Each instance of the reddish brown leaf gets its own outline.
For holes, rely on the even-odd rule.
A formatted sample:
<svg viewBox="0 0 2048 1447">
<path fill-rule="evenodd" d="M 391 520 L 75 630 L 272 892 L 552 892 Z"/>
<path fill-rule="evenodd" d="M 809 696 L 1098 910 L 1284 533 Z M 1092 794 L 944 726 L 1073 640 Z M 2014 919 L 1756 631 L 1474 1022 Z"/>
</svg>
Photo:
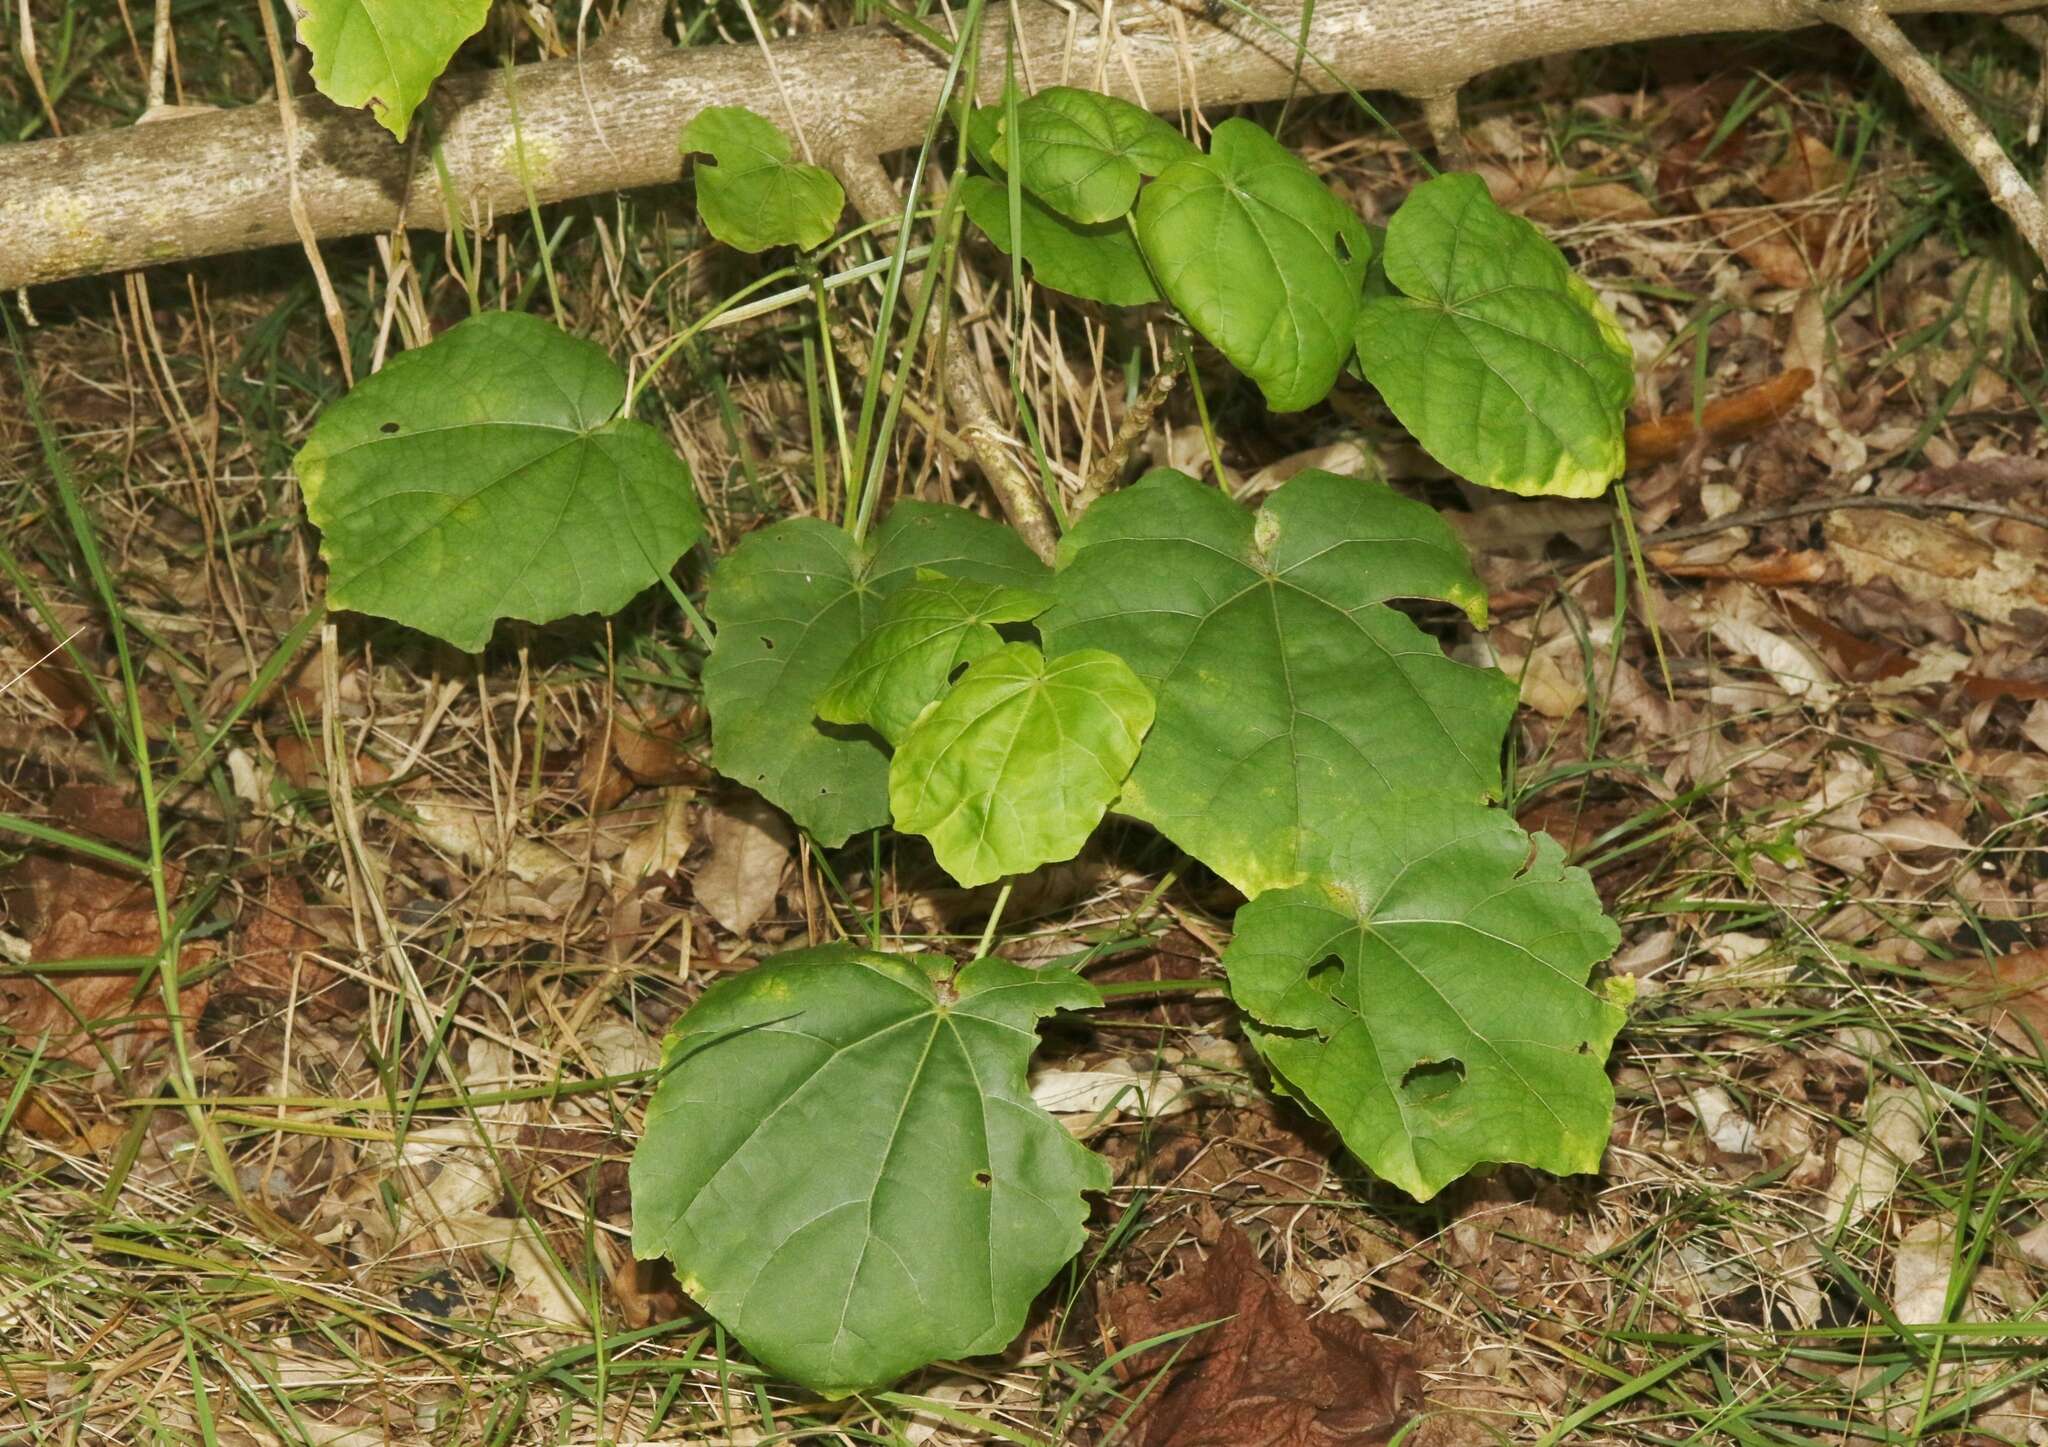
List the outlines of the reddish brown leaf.
<svg viewBox="0 0 2048 1447">
<path fill-rule="evenodd" d="M 689 739 L 701 725 L 695 710 L 688 710 L 649 723 L 629 716 L 618 718 L 612 734 L 612 754 L 619 765 L 642 787 L 665 787 L 686 783 L 702 783 L 707 779 L 706 769 L 689 746 Z"/>
<path fill-rule="evenodd" d="M 9 922 L 29 940 L 31 964 L 152 955 L 161 947 L 153 896 L 147 881 L 90 863 L 32 854 L 7 871 L 0 888 L 5 893 Z M 0 1027 L 23 1047 L 46 1035 L 49 1056 L 86 1062 L 97 1057 L 94 1035 L 102 1044 L 162 1034 L 166 1031 L 160 991 L 153 983 L 135 999 L 138 971 L 30 974 L 0 979 Z M 180 967 L 188 973 L 216 954 L 213 943 L 186 945 Z M 187 1020 L 195 1018 L 208 994 L 204 984 L 184 990 L 179 1003 Z M 180 876 L 174 867 L 167 869 L 167 883 L 174 893 Z"/>
<path fill-rule="evenodd" d="M 1905 650 L 1893 645 L 1870 641 L 1795 603 L 1787 602 L 1786 613 L 1805 636 L 1820 642 L 1840 677 L 1849 682 L 1867 683 L 1900 676 L 1912 670 L 1913 662 Z"/>
<path fill-rule="evenodd" d="M 696 710 L 687 709 L 669 717 L 648 721 L 623 712 L 615 718 L 609 733 L 601 727 L 591 731 L 579 769 L 577 790 L 597 814 L 613 808 L 640 787 L 660 788 L 708 782 L 709 772 L 689 743 L 702 725 Z"/>
<path fill-rule="evenodd" d="M 1627 466 L 1632 470 L 1681 456 L 1700 435 L 1711 445 L 1724 446 L 1739 441 L 1779 421 L 1797 405 L 1814 381 L 1813 373 L 1805 368 L 1793 368 L 1766 381 L 1713 400 L 1703 408 L 1696 427 L 1690 410 L 1629 426 L 1626 433 Z"/>
<path fill-rule="evenodd" d="M 660 1322 L 671 1321 L 683 1314 L 683 1296 L 668 1260 L 643 1261 L 625 1257 L 611 1273 L 608 1285 L 627 1328 L 637 1330 Z"/>
<path fill-rule="evenodd" d="M 90 715 L 89 690 L 85 681 L 67 661 L 60 642 L 52 639 L 34 620 L 19 611 L 0 605 L 0 619 L 4 619 L 25 656 L 23 663 L 26 680 L 56 712 L 63 728 L 78 730 Z"/>
<path fill-rule="evenodd" d="M 280 769 L 295 788 L 324 787 L 325 765 L 320 744 L 293 733 L 285 733 L 276 738 L 272 746 Z M 353 770 L 357 786 L 361 788 L 373 787 L 389 781 L 392 776 L 389 766 L 367 752 L 358 752 L 353 759 Z"/>
<path fill-rule="evenodd" d="M 1992 702 L 2008 698 L 2023 701 L 2048 699 L 2048 683 L 2036 680 L 1995 677 L 1966 672 L 1957 676 L 1967 696 L 1975 702 Z"/>
<path fill-rule="evenodd" d="M 1206 1322 L 1220 1323 L 1133 1358 L 1122 1368 L 1125 1382 L 1133 1395 L 1164 1370 L 1132 1421 L 1132 1447 L 1302 1447 L 1331 1443 L 1387 1443 L 1419 1407 L 1420 1390 L 1409 1350 L 1399 1342 L 1375 1336 L 1345 1317 L 1329 1313 L 1312 1318 L 1287 1295 L 1240 1232 L 1226 1230 L 1207 1259 L 1185 1268 L 1155 1299 L 1141 1283 L 1119 1289 L 1106 1304 L 1106 1313 L 1122 1346 Z"/>
<path fill-rule="evenodd" d="M 245 908 L 237 931 L 233 974 L 236 985 L 249 989 L 289 992 L 297 975 L 297 987 L 302 997 L 317 995 L 335 980 L 335 973 L 312 956 L 330 942 L 321 927 L 339 925 L 331 907 L 310 905 L 299 882 L 287 876 L 273 876 L 266 880 L 261 897 Z"/>
</svg>

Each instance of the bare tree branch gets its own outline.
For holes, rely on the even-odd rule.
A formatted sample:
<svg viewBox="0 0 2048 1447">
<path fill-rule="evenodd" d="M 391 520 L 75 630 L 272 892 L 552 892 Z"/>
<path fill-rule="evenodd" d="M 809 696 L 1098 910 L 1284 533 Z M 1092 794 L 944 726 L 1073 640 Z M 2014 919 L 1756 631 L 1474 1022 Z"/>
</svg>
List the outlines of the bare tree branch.
<svg viewBox="0 0 2048 1447">
<path fill-rule="evenodd" d="M 624 0 L 614 21 L 602 34 L 592 52 L 601 57 L 634 52 L 650 55 L 668 47 L 663 28 L 669 6 L 666 0 Z"/>
<path fill-rule="evenodd" d="M 1452 89 L 1421 98 L 1425 121 L 1439 159 L 1447 170 L 1470 170 L 1473 164 L 1473 156 L 1460 122 L 1457 89 Z"/>
<path fill-rule="evenodd" d="M 2044 116 L 2048 111 L 2048 19 L 2037 14 L 2005 18 L 2003 23 L 2007 29 L 2027 42 L 2039 52 L 2040 68 L 2034 96 L 2029 108 L 2027 144 L 2030 148 L 2039 142 Z M 2044 177 L 2044 194 L 2048 194 L 2048 177 Z"/>
<path fill-rule="evenodd" d="M 2048 203 L 2020 174 L 1992 132 L 1875 0 L 1817 0 L 1813 12 L 1848 31 L 1866 46 L 1929 116 L 1948 141 L 1978 172 L 1995 204 L 2005 211 L 2042 262 L 2048 265 Z"/>
<path fill-rule="evenodd" d="M 1070 8 L 1019 0 L 1019 53 L 1058 58 L 1033 83 L 1101 80 L 1115 93 L 1168 109 L 1187 103 L 1191 82 L 1205 105 L 1225 106 L 1345 83 L 1421 96 L 1438 94 L 1483 71 L 1533 57 L 1720 29 L 1767 32 L 1814 23 L 1812 0 L 1402 0 L 1316 0 L 1304 35 L 1301 0 L 1280 0 L 1251 16 L 1224 9 L 1209 23 L 1196 7 L 1127 6 L 1115 24 L 1072 26 Z M 313 232 L 323 239 L 424 225 L 524 209 L 528 185 L 541 203 L 675 180 L 680 171 L 676 131 L 706 105 L 754 104 L 777 80 L 752 46 L 620 49 L 619 53 L 523 66 L 509 74 L 516 88 L 527 163 L 523 176 L 503 71 L 457 74 L 437 85 L 431 112 L 453 195 L 442 197 L 433 156 L 395 144 L 367 113 L 339 110 L 318 97 L 296 97 L 300 191 Z M 264 105 L 0 148 L 0 291 L 73 277 L 295 241 L 286 185 L 288 155 L 277 110 Z M 857 146 L 874 155 L 919 143 L 942 88 L 948 59 L 891 28 L 868 27 L 774 42 L 779 78 L 804 110 L 806 136 L 821 156 Z M 1885 0 L 1896 10 L 2017 13 L 2038 0 Z M 1005 75 L 1003 27 L 989 27 L 979 73 L 993 100 Z M 1311 58 L 1299 63 L 1297 35 Z"/>
</svg>

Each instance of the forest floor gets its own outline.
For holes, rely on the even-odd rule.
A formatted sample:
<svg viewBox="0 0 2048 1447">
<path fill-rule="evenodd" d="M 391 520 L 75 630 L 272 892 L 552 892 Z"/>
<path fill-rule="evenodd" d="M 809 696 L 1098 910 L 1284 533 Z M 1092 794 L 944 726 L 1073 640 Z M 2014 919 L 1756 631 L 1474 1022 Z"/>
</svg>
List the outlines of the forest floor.
<svg viewBox="0 0 2048 1447">
<path fill-rule="evenodd" d="M 341 370 L 304 258 L 285 251 L 41 290 L 0 379 L 0 810 L 147 854 L 137 775 L 118 741 L 131 705 L 150 739 L 171 909 L 189 924 L 173 1030 L 137 963 L 161 938 L 150 890 L 87 857 L 3 845 L 0 891 L 0 1441 L 65 1443 L 1130 1442 L 1155 1447 L 1268 1443 L 2048 1443 L 2048 930 L 2048 390 L 2030 259 L 1900 98 L 1837 44 L 1797 38 L 1662 47 L 1515 69 L 1466 96 L 1469 142 L 1496 196 L 1549 229 L 1621 318 L 1641 364 L 1630 474 L 1611 501 L 1528 501 L 1463 489 L 1408 445 L 1359 383 L 1307 415 L 1268 417 L 1217 357 L 1198 357 L 1227 488 L 1253 499 L 1304 466 L 1381 475 L 1450 511 L 1493 595 L 1487 632 L 1431 618 L 1458 654 L 1521 679 L 1511 805 L 1588 869 L 1625 936 L 1612 967 L 1636 992 L 1612 1065 L 1620 1102 L 1599 1176 L 1484 1171 L 1423 1206 L 1363 1177 L 1304 1115 L 1267 1090 L 1214 987 L 1235 897 L 1135 825 L 1010 897 L 997 952 L 1028 962 L 1122 941 L 1090 978 L 1181 983 L 1047 1035 L 1034 1092 L 1115 1165 L 1086 1248 L 1006 1355 L 935 1367 L 881 1395 L 821 1403 L 762 1376 L 656 1267 L 631 1261 L 625 1172 L 664 1030 L 707 983 L 784 948 L 864 930 L 965 950 L 991 908 L 906 846 L 819 851 L 710 772 L 690 631 L 658 592 L 615 621 L 502 634 L 479 660 L 356 616 L 321 645 L 319 567 L 289 462 Z M 646 354 L 746 276 L 669 195 L 648 193 L 550 209 L 551 277 L 526 217 L 500 217 L 476 244 L 481 304 L 548 310 L 621 356 Z M 722 329 L 656 384 L 656 415 L 695 470 L 717 545 L 813 504 L 817 369 L 796 316 Z M 1027 398 L 1055 475 L 1076 481 L 1171 338 L 1162 314 L 1122 323 L 1048 292 L 1010 298 L 1006 267 L 976 254 L 956 301 L 1007 422 Z M 358 374 L 469 311 L 453 251 L 425 236 L 326 246 Z M 70 129 L 133 118 L 148 60 L 109 8 L 52 5 L 40 61 Z M 1382 130 L 1342 102 L 1294 105 L 1282 133 L 1373 220 L 1421 176 L 1418 127 Z M 245 101 L 268 84 L 261 32 L 223 6 L 179 5 L 177 83 L 191 103 Z M 2024 137 L 2039 60 L 1989 21 L 1928 30 L 1945 66 L 2005 132 Z M 474 47 L 479 65 L 573 45 L 574 5 L 529 7 Z M 1148 439 L 1152 460 L 1215 479 L 1203 423 L 1183 385 Z M 912 428 L 897 443 L 900 492 L 975 500 L 979 485 Z M 15 52 L 0 64 L 0 135 L 48 129 Z M 59 475 L 81 495 L 114 601 L 105 605 L 60 500 Z M 1205 1322 L 1204 1350 L 1120 1351 Z M 848 326 L 870 336 L 877 298 L 849 289 Z M 199 1092 L 189 1109 L 167 1080 L 181 1052 Z M 829 23 L 800 4 L 768 20 L 791 31 Z M 137 675 L 120 686 L 115 615 Z"/>
</svg>

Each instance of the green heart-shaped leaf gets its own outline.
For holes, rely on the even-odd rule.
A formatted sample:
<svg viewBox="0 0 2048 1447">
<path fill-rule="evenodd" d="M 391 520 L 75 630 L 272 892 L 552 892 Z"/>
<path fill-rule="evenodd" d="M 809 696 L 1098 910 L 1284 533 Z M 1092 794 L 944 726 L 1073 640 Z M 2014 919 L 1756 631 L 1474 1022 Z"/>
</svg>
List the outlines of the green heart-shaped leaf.
<svg viewBox="0 0 2048 1447">
<path fill-rule="evenodd" d="M 1120 220 L 1130 211 L 1144 177 L 1157 175 L 1177 161 L 1201 155 L 1197 148 L 1163 120 L 1137 105 L 1092 91 L 1056 85 L 1021 101 L 1016 108 L 1014 142 L 1018 177 L 1024 188 L 1055 212 L 1083 225 Z M 1005 154 L 998 142 L 994 154 Z M 1003 112 L 989 107 L 1000 120 Z"/>
<path fill-rule="evenodd" d="M 1086 226 L 1065 218 L 1026 192 L 1019 197 L 1023 258 L 1038 283 L 1065 293 L 1118 306 L 1138 306 L 1160 300 L 1147 264 L 1129 227 L 1121 221 Z M 1004 254 L 1014 254 L 1008 189 L 1003 183 L 971 175 L 961 181 L 961 202 L 969 217 Z"/>
<path fill-rule="evenodd" d="M 311 51 L 313 83 L 321 93 L 342 107 L 370 107 L 377 121 L 403 141 L 414 113 L 463 42 L 481 30 L 490 10 L 490 0 L 296 0 L 298 39 Z"/>
<path fill-rule="evenodd" d="M 625 376 L 602 349 L 532 315 L 491 312 L 460 323 L 426 346 L 399 355 L 326 410 L 294 462 L 309 516 L 322 532 L 330 606 L 391 618 L 472 651 L 485 647 L 497 619 L 549 622 L 572 613 L 614 613 L 668 570 L 703 530 L 690 471 L 655 428 L 617 415 L 625 394 Z"/>
<path fill-rule="evenodd" d="M 1548 239 L 1528 221 L 1498 209 L 1479 176 L 1454 172 L 1413 189 L 1389 223 L 1384 259 L 1387 280 L 1401 295 L 1370 299 L 1360 313 L 1356 339 L 1360 366 L 1400 421 L 1438 462 L 1473 482 L 1526 495 L 1597 496 L 1624 468 L 1624 412 L 1633 387 L 1633 356 L 1613 320 Z"/>
<path fill-rule="evenodd" d="M 819 716 L 830 723 L 870 725 L 893 745 L 900 744 L 920 713 L 943 692 L 953 671 L 1003 646 L 995 625 L 1031 620 L 1052 604 L 1050 594 L 953 578 L 921 569 L 916 579 L 884 603 L 874 627 L 850 655 L 819 702 Z"/>
<path fill-rule="evenodd" d="M 790 519 L 748 536 L 714 571 L 705 607 L 719 633 L 701 677 L 713 726 L 714 764 L 722 773 L 760 792 L 827 846 L 888 822 L 888 754 L 869 730 L 820 724 L 818 703 L 847 659 L 879 621 L 885 602 L 926 568 L 953 577 L 1024 589 L 1045 589 L 1050 574 L 1012 531 L 960 508 L 910 502 L 901 504 L 859 545 L 843 530 L 816 519 Z"/>
<path fill-rule="evenodd" d="M 698 112 L 680 133 L 682 153 L 709 153 L 716 164 L 698 163 L 695 174 L 699 211 L 712 234 L 729 245 L 754 254 L 784 243 L 814 249 L 832 236 L 844 205 L 844 193 L 835 176 L 820 167 L 794 161 L 791 143 L 772 123 L 743 106 L 710 106 Z"/>
<path fill-rule="evenodd" d="M 676 1026 L 630 1173 L 636 1257 L 671 1256 L 683 1287 L 774 1372 L 832 1397 L 883 1384 L 932 1360 L 999 1351 L 1020 1331 L 1032 1300 L 1084 1241 L 1085 1192 L 1108 1189 L 1110 1170 L 1031 1100 L 1025 1079 L 1040 1017 L 1101 1004 L 1095 990 L 1069 971 L 983 959 L 958 972 L 937 956 L 872 954 L 841 945 L 785 955 L 712 985 Z"/>
<path fill-rule="evenodd" d="M 1424 1200 L 1480 1162 L 1518 1162 L 1559 1173 L 1596 1171 L 1608 1138 L 1614 1097 L 1604 1064 L 1624 1014 L 1585 986 L 1590 968 L 1611 954 L 1620 937 L 1583 870 L 1563 867 L 1561 848 L 1546 835 L 1530 837 L 1503 811 L 1454 805 L 1432 796 L 1383 802 L 1363 816 L 1320 878 L 1260 896 L 1240 909 L 1224 963 L 1234 997 L 1257 1023 L 1254 1040 L 1290 1089 L 1336 1126 L 1349 1149 L 1377 1174 Z"/>
<path fill-rule="evenodd" d="M 1442 599 L 1483 620 L 1486 596 L 1440 515 L 1380 485 L 1308 470 L 1275 491 L 1257 516 L 1180 473 L 1156 472 L 1095 504 L 1062 543 L 1055 606 L 1039 620 L 1049 654 L 1096 647 L 1120 655 L 1157 695 L 1157 717 L 1117 808 L 1150 823 L 1250 896 L 1304 880 L 1359 816 L 1394 794 L 1424 786 L 1472 803 L 1499 793 L 1501 744 L 1518 695 L 1507 677 L 1446 660 L 1434 640 L 1384 601 L 1398 597 Z"/>
<path fill-rule="evenodd" d="M 917 721 L 892 759 L 889 796 L 896 826 L 928 837 L 940 866 L 968 888 L 1075 856 L 1114 801 L 1153 719 L 1154 698 L 1127 665 L 1114 654 L 1098 650 L 1071 652 L 1051 661 L 1029 644 L 1008 644 L 980 659 Z"/>
<path fill-rule="evenodd" d="M 1292 412 L 1312 405 L 1327 395 L 1353 346 L 1353 332 L 1371 245 L 1363 222 L 1294 154 L 1253 122 L 1230 118 L 1214 129 L 1209 154 L 1177 161 L 1142 191 L 1136 214 L 1137 235 L 1162 290 L 1188 321 L 1260 387 L 1271 410 Z"/>
</svg>

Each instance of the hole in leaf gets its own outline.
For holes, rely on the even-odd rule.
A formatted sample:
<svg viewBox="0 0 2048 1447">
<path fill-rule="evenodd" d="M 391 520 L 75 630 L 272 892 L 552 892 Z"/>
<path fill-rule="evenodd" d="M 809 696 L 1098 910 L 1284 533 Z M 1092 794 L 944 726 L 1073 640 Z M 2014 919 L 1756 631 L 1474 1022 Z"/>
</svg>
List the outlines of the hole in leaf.
<svg viewBox="0 0 2048 1447">
<path fill-rule="evenodd" d="M 967 670 L 971 664 L 967 661 L 961 661 L 953 666 L 947 676 L 947 685 L 950 686 L 956 683 Z"/>
<path fill-rule="evenodd" d="M 1422 1102 L 1439 1100 L 1447 1096 L 1463 1082 L 1466 1070 L 1461 1061 L 1454 1057 L 1439 1061 L 1419 1061 L 1404 1074 L 1401 1083 L 1402 1092 L 1412 1100 Z"/>
<path fill-rule="evenodd" d="M 975 1185 L 982 1188 L 989 1188 L 992 1183 L 992 1177 L 989 1171 L 975 1171 L 972 1178 Z"/>
<path fill-rule="evenodd" d="M 396 421 L 387 421 L 380 426 L 380 432 L 385 435 L 397 434 L 401 429 L 401 424 Z"/>
<path fill-rule="evenodd" d="M 1348 264 L 1352 259 L 1352 251 L 1342 231 L 1335 233 L 1334 240 L 1334 248 L 1337 258 L 1341 263 Z"/>
<path fill-rule="evenodd" d="M 1577 1048 L 1577 1053 L 1583 1056 L 1591 1055 L 1592 1051 L 1592 1047 L 1589 1041 L 1582 1041 Z"/>
<path fill-rule="evenodd" d="M 1338 957 L 1332 954 L 1311 967 L 1305 978 L 1309 987 L 1329 996 L 1335 996 L 1339 984 L 1344 962 Z"/>
<path fill-rule="evenodd" d="M 774 640 L 766 635 L 760 636 L 760 641 L 766 651 L 774 651 L 776 644 Z"/>
</svg>

